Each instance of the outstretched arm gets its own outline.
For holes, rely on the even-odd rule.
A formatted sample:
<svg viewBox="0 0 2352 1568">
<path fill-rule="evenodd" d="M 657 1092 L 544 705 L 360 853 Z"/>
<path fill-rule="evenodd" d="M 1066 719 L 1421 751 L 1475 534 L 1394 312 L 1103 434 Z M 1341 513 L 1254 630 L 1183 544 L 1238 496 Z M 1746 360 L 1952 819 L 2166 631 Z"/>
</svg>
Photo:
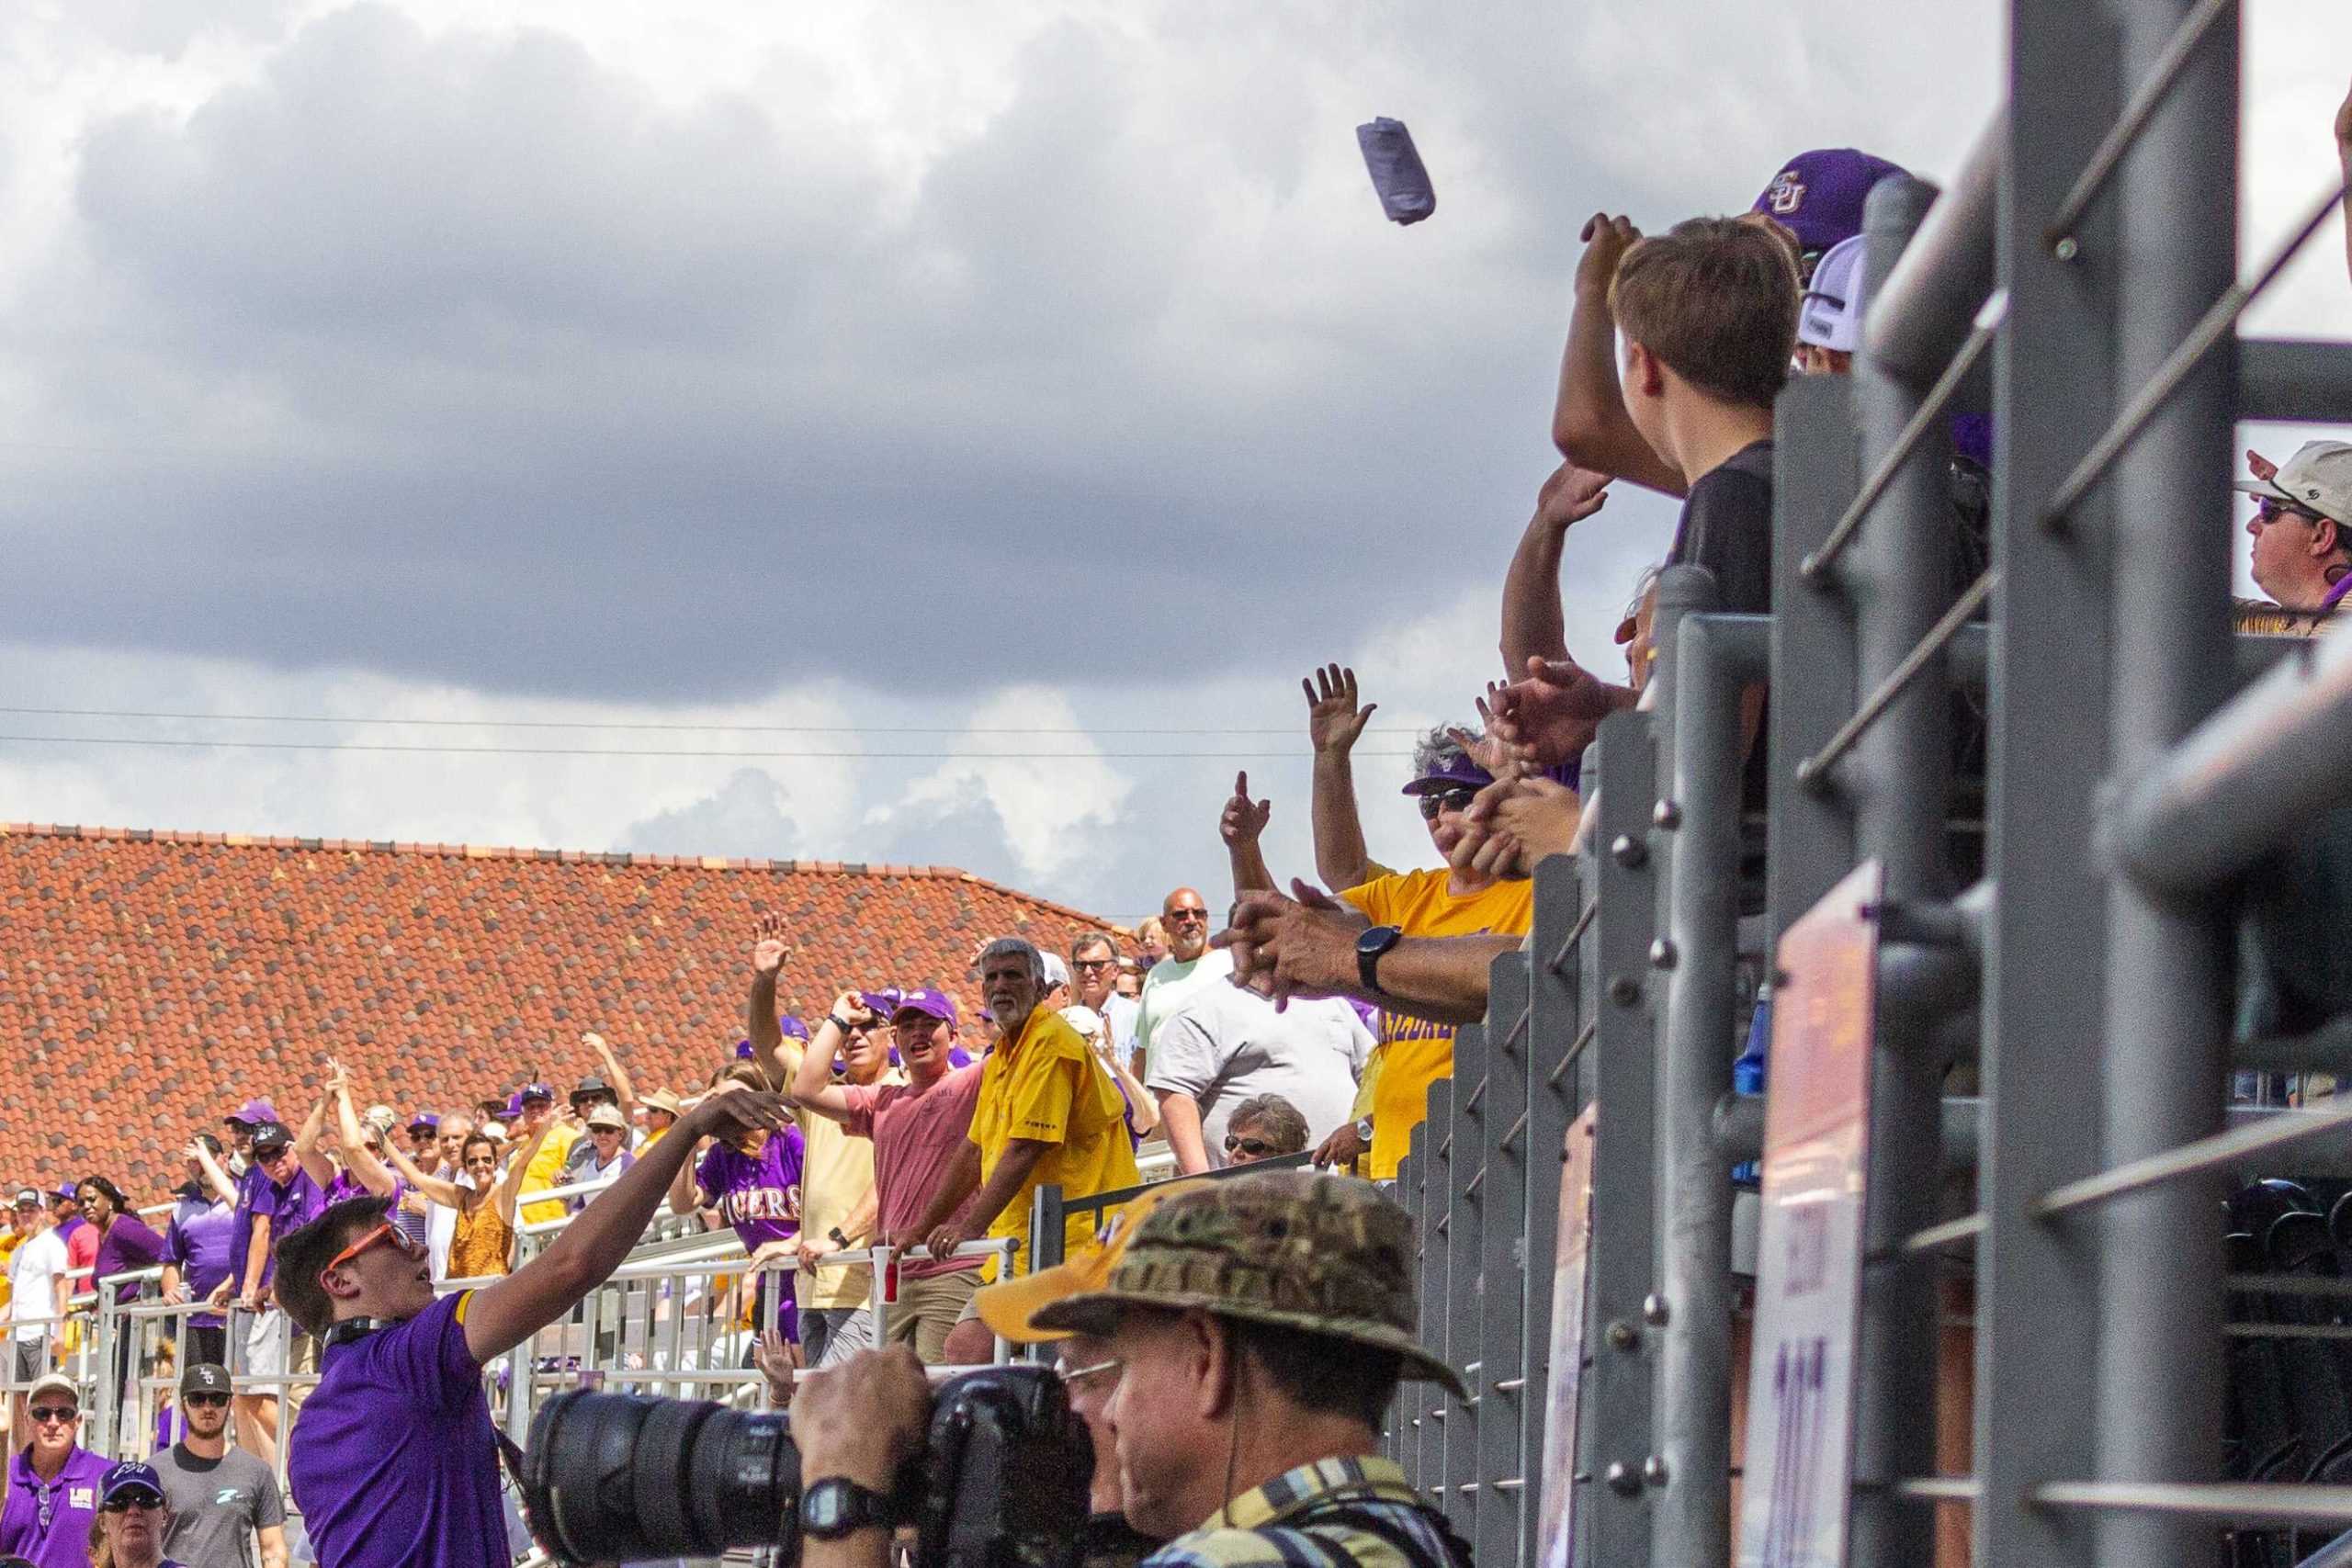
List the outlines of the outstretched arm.
<svg viewBox="0 0 2352 1568">
<path fill-rule="evenodd" d="M 454 1209 L 461 1209 L 463 1205 L 463 1190 L 454 1182 L 438 1176 L 426 1174 L 415 1166 L 408 1155 L 395 1145 L 388 1143 L 387 1151 L 390 1162 L 411 1187 L 431 1201 Z"/>
<path fill-rule="evenodd" d="M 775 1055 L 782 1039 L 775 1001 L 779 974 L 789 950 L 784 940 L 784 924 L 781 916 L 771 913 L 762 915 L 756 923 L 752 980 L 746 1005 L 747 1035 L 756 1057 L 775 1071 Z"/>
<path fill-rule="evenodd" d="M 339 1084 L 335 1091 L 338 1131 L 350 1171 L 371 1195 L 389 1197 L 397 1192 L 398 1181 L 393 1172 L 367 1146 L 350 1093 L 347 1080 Z"/>
<path fill-rule="evenodd" d="M 607 1081 L 614 1090 L 621 1111 L 626 1117 L 634 1111 L 638 1103 L 634 1095 L 632 1081 L 609 1043 L 598 1033 L 589 1032 L 582 1034 L 582 1042 L 590 1047 L 597 1056 Z"/>
<path fill-rule="evenodd" d="M 1564 462 L 1540 490 L 1537 506 L 1507 571 L 1501 607 L 1500 649 L 1505 672 L 1514 677 L 1525 670 L 1528 659 L 1559 660 L 1567 657 L 1559 578 L 1566 532 L 1574 524 L 1598 512 L 1606 502 L 1609 476 Z"/>
<path fill-rule="evenodd" d="M 1687 484 L 1681 474 L 1650 447 L 1625 409 L 1616 365 L 1616 324 L 1609 296 L 1620 260 L 1641 236 L 1628 220 L 1597 212 L 1581 233 L 1588 245 L 1577 269 L 1570 325 L 1563 357 L 1553 430 L 1555 446 L 1571 463 L 1677 497 L 1686 493 Z"/>
<path fill-rule="evenodd" d="M 317 1146 L 333 1098 L 344 1082 L 342 1066 L 331 1061 L 328 1081 L 297 1134 L 292 1151 L 301 1168 L 322 1190 L 333 1182 L 335 1174 L 334 1166 Z"/>
<path fill-rule="evenodd" d="M 1253 802 L 1250 795 L 1246 772 L 1237 773 L 1235 790 L 1222 812 L 1219 824 L 1220 836 L 1227 846 L 1236 895 L 1256 889 L 1272 889 L 1277 886 L 1263 857 L 1260 840 L 1271 814 L 1271 800 Z"/>
<path fill-rule="evenodd" d="M 1356 887 L 1383 873 L 1372 860 L 1362 827 L 1351 768 L 1351 750 L 1377 705 L 1358 705 L 1358 684 L 1353 670 L 1334 664 L 1321 668 L 1302 682 L 1309 707 L 1309 732 L 1313 751 L 1311 828 L 1317 874 L 1328 886 Z"/>
<path fill-rule="evenodd" d="M 502 1221 L 510 1225 L 514 1224 L 519 1193 L 526 1179 L 532 1161 L 557 1124 L 551 1116 L 542 1124 L 513 1159 L 494 1193 L 493 1200 Z"/>
<path fill-rule="evenodd" d="M 561 1316 L 611 1274 L 640 1239 L 664 1192 L 701 1136 L 761 1127 L 779 1129 L 786 1113 L 779 1097 L 761 1092 L 739 1092 L 705 1099 L 683 1120 L 677 1135 L 663 1139 L 571 1220 L 542 1254 L 505 1279 L 475 1292 L 463 1311 L 468 1349 L 478 1362 L 486 1362 Z M 502 1201 L 511 1201 L 511 1193 L 502 1191 Z"/>
<path fill-rule="evenodd" d="M 236 1186 L 211 1151 L 200 1138 L 192 1141 L 186 1152 L 187 1156 L 197 1162 L 209 1188 L 220 1201 L 234 1204 L 238 1196 Z"/>
<path fill-rule="evenodd" d="M 836 998 L 827 1020 L 820 1025 L 810 1049 L 803 1053 L 788 1089 L 793 1102 L 836 1122 L 846 1122 L 851 1114 L 850 1099 L 842 1088 L 832 1081 L 831 1064 L 841 1041 L 831 1019 L 834 1016 L 849 1017 L 855 1022 L 859 1016 L 870 1016 L 853 994 L 845 992 Z M 854 1013 L 843 1011 L 845 1008 L 856 1010 Z"/>
</svg>

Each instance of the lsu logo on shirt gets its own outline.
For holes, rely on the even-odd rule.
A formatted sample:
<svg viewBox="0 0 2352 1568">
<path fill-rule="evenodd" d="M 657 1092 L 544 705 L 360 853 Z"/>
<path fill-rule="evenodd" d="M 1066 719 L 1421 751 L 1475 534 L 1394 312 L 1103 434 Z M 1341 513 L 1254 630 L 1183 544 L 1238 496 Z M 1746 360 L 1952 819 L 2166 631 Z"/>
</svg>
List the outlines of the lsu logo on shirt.
<svg viewBox="0 0 2352 1568">
<path fill-rule="evenodd" d="M 93 1509 L 96 1505 L 96 1488 L 92 1486 L 74 1486 L 68 1490 L 68 1506 L 78 1509 Z"/>
</svg>

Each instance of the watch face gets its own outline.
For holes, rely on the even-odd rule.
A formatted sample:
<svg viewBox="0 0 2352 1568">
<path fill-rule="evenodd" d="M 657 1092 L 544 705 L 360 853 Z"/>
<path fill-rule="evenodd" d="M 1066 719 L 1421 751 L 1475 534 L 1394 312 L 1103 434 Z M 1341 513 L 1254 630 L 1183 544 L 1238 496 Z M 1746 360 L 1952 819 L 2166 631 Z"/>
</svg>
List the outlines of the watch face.
<svg viewBox="0 0 2352 1568">
<path fill-rule="evenodd" d="M 846 1486 L 837 1482 L 821 1482 L 806 1494 L 803 1506 L 804 1526 L 809 1532 L 820 1536 L 841 1529 L 848 1519 L 850 1494 Z"/>
</svg>

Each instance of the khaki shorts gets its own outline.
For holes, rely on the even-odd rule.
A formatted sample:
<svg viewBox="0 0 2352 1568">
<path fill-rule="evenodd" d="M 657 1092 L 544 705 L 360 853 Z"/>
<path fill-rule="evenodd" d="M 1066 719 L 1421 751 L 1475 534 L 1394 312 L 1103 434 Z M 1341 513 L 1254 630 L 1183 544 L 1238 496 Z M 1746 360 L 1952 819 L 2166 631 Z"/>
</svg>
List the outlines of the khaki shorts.
<svg viewBox="0 0 2352 1568">
<path fill-rule="evenodd" d="M 243 1363 L 238 1370 L 241 1379 L 256 1382 L 287 1375 L 313 1373 L 317 1369 L 317 1340 L 293 1325 L 281 1309 L 272 1308 L 246 1318 Z M 259 1386 L 244 1391 L 262 1397 L 277 1397 L 283 1392 L 290 1393 L 289 1404 L 297 1409 L 308 1393 L 306 1387 L 286 1391 L 271 1386 Z"/>
<path fill-rule="evenodd" d="M 978 1316 L 970 1302 L 979 1284 L 979 1269 L 970 1269 L 900 1280 L 898 1302 L 892 1306 L 888 1337 L 889 1343 L 912 1343 L 921 1360 L 928 1366 L 942 1362 L 948 1335 L 957 1324 Z"/>
</svg>

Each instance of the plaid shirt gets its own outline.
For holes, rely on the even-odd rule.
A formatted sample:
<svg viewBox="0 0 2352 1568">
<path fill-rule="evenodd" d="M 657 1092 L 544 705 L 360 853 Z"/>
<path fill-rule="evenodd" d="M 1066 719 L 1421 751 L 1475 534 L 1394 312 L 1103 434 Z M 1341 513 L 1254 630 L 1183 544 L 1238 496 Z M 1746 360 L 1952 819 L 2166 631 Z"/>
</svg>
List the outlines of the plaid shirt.
<svg viewBox="0 0 2352 1568">
<path fill-rule="evenodd" d="M 1408 1483 L 1400 1467 L 1383 1456 L 1331 1457 L 1289 1471 L 1237 1499 L 1199 1528 L 1170 1542 L 1145 1559 L 1143 1568 L 1469 1568 L 1466 1552 L 1457 1561 L 1449 1547 L 1441 1517 Z M 1399 1539 L 1393 1540 L 1334 1515 L 1355 1514 L 1377 1519 Z"/>
</svg>

